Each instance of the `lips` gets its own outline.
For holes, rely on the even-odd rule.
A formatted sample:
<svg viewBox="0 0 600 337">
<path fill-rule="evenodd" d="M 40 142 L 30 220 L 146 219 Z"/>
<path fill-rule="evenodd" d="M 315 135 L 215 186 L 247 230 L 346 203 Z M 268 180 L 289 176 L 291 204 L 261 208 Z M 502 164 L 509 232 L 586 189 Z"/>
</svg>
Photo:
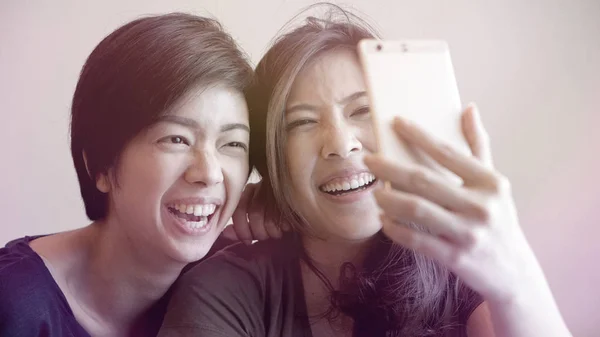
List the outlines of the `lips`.
<svg viewBox="0 0 600 337">
<path fill-rule="evenodd" d="M 196 229 L 204 227 L 209 221 L 209 217 L 210 217 L 215 213 L 217 206 L 214 204 L 177 204 L 168 206 L 169 211 L 174 215 L 179 218 L 185 221 L 186 225 L 190 227 L 190 229 Z"/>
<path fill-rule="evenodd" d="M 364 173 L 355 174 L 350 176 L 337 178 L 333 179 L 318 187 L 323 192 L 333 194 L 338 194 L 366 187 L 372 184 L 376 179 L 374 175 L 368 172 L 362 172 Z"/>
<path fill-rule="evenodd" d="M 221 200 L 210 198 L 188 198 L 173 201 L 165 205 L 168 211 L 173 217 L 178 225 L 186 232 L 191 234 L 195 234 L 207 231 L 212 219 L 221 205 Z"/>
</svg>

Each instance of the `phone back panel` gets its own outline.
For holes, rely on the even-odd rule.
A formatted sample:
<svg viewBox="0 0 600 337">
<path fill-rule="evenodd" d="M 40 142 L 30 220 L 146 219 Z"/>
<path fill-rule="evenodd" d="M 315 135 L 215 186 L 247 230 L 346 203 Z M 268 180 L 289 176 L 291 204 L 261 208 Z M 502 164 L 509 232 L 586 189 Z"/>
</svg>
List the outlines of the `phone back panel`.
<svg viewBox="0 0 600 337">
<path fill-rule="evenodd" d="M 395 116 L 401 116 L 420 126 L 437 138 L 466 154 L 470 154 L 470 150 L 462 132 L 461 121 L 462 107 L 448 47 L 445 42 L 434 40 L 413 40 L 397 41 L 363 40 L 359 45 L 359 55 L 365 75 L 371 104 L 374 126 L 377 136 L 378 151 L 389 158 L 404 164 L 423 164 L 439 171 L 447 172 L 421 153 L 410 148 L 403 142 L 399 140 L 392 128 L 392 121 Z"/>
</svg>

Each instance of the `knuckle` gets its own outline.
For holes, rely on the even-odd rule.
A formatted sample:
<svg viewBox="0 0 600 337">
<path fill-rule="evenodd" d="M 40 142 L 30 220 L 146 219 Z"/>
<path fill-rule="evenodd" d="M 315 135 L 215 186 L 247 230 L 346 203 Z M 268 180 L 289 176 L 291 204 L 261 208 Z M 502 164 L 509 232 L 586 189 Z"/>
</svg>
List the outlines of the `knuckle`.
<svg viewBox="0 0 600 337">
<path fill-rule="evenodd" d="M 493 192 L 496 193 L 509 193 L 511 190 L 511 185 L 510 181 L 507 177 L 500 174 L 496 174 L 492 181 L 491 187 Z"/>
<path fill-rule="evenodd" d="M 442 143 L 438 145 L 439 151 L 440 156 L 446 159 L 451 159 L 456 157 L 457 153 L 453 147 L 448 144 Z"/>
<path fill-rule="evenodd" d="M 483 223 L 488 223 L 492 217 L 490 206 L 489 208 L 487 204 L 477 204 L 472 206 L 472 208 L 475 219 Z"/>
<path fill-rule="evenodd" d="M 478 239 L 476 234 L 474 230 L 467 230 L 463 232 L 461 236 L 462 242 L 468 246 L 470 246 L 474 244 L 477 240 Z"/>
<path fill-rule="evenodd" d="M 431 184 L 431 180 L 429 175 L 426 171 L 421 169 L 417 169 L 412 172 L 409 177 L 409 182 L 412 187 L 418 190 L 426 190 Z"/>
<path fill-rule="evenodd" d="M 465 258 L 461 250 L 457 249 L 455 249 L 446 257 L 446 261 L 447 265 L 455 269 L 461 269 L 461 268 L 465 263 Z"/>
<path fill-rule="evenodd" d="M 415 219 L 421 219 L 425 213 L 424 206 L 418 199 L 414 198 L 411 198 L 406 201 L 405 209 L 406 211 L 409 216 Z"/>
<path fill-rule="evenodd" d="M 252 239 L 252 235 L 249 227 L 245 227 L 237 226 L 235 224 L 232 226 L 234 231 L 238 237 L 238 238 L 243 240 Z"/>
<path fill-rule="evenodd" d="M 482 242 L 484 234 L 484 231 L 480 228 L 474 227 L 472 227 L 462 233 L 462 239 L 467 248 L 471 248 L 477 246 Z"/>
<path fill-rule="evenodd" d="M 248 214 L 248 219 L 250 220 L 250 224 L 253 226 L 263 225 L 263 222 L 264 220 L 262 215 L 261 212 L 251 212 L 249 213 Z"/>
</svg>

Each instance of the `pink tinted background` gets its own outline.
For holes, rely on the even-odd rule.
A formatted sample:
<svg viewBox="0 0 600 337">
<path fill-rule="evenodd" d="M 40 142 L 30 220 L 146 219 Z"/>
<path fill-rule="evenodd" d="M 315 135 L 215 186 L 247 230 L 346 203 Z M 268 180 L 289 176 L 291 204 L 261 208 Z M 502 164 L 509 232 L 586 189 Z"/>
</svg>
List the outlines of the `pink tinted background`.
<svg viewBox="0 0 600 337">
<path fill-rule="evenodd" d="M 553 1 L 541 0 L 471 1 L 465 0 L 389 1 L 381 0 L 361 1 L 343 1 L 368 14 L 388 38 L 441 38 L 449 42 L 463 102 L 477 101 L 492 139 L 497 167 L 511 179 L 523 227 L 544 268 L 562 311 L 575 336 L 590 337 L 600 335 L 600 289 L 600 245 L 596 243 L 600 233 L 600 159 L 600 135 L 598 131 L 600 106 L 600 0 Z M 267 0 L 253 1 L 231 0 L 109 0 L 92 2 L 75 0 L 2 0 L 0 4 L 0 140 L 3 152 L 0 167 L 0 209 L 4 217 L 0 229 L 0 245 L 18 236 L 49 233 L 87 225 L 69 152 L 68 127 L 70 102 L 80 69 L 88 54 L 99 41 L 119 25 L 145 14 L 181 11 L 213 15 L 220 19 L 256 62 L 277 30 L 301 8 L 315 1 L 293 0 Z"/>
</svg>

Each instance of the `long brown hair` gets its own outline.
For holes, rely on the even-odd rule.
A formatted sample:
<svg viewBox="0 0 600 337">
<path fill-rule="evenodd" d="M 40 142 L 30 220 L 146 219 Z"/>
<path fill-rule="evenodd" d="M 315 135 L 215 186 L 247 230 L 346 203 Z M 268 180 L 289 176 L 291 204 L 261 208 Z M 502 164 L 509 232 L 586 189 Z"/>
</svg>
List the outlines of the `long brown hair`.
<svg viewBox="0 0 600 337">
<path fill-rule="evenodd" d="M 342 313 L 354 319 L 355 333 L 361 336 L 428 336 L 443 333 L 456 308 L 456 294 L 459 290 L 459 283 L 446 268 L 423 256 L 398 246 L 380 234 L 380 239 L 373 246 L 360 273 L 346 272 L 357 270 L 350 264 L 345 264 L 340 272 L 340 289 L 335 290 L 327 279 L 310 260 L 305 253 L 301 256 L 331 291 L 331 312 Z M 277 38 L 257 66 L 254 83 L 246 93 L 250 111 L 252 136 L 251 152 L 260 173 L 271 185 L 270 191 L 283 217 L 299 235 L 311 235 L 310 227 L 294 209 L 286 184 L 290 179 L 284 151 L 286 142 L 284 119 L 285 105 L 293 83 L 299 72 L 310 62 L 326 53 L 339 48 L 354 50 L 361 39 L 380 36 L 371 26 L 357 16 L 337 6 L 329 4 L 318 4 L 319 8 L 327 7 L 328 11 L 323 17 L 308 17 L 304 23 Z M 355 275 L 349 278 L 345 275 Z"/>
</svg>

